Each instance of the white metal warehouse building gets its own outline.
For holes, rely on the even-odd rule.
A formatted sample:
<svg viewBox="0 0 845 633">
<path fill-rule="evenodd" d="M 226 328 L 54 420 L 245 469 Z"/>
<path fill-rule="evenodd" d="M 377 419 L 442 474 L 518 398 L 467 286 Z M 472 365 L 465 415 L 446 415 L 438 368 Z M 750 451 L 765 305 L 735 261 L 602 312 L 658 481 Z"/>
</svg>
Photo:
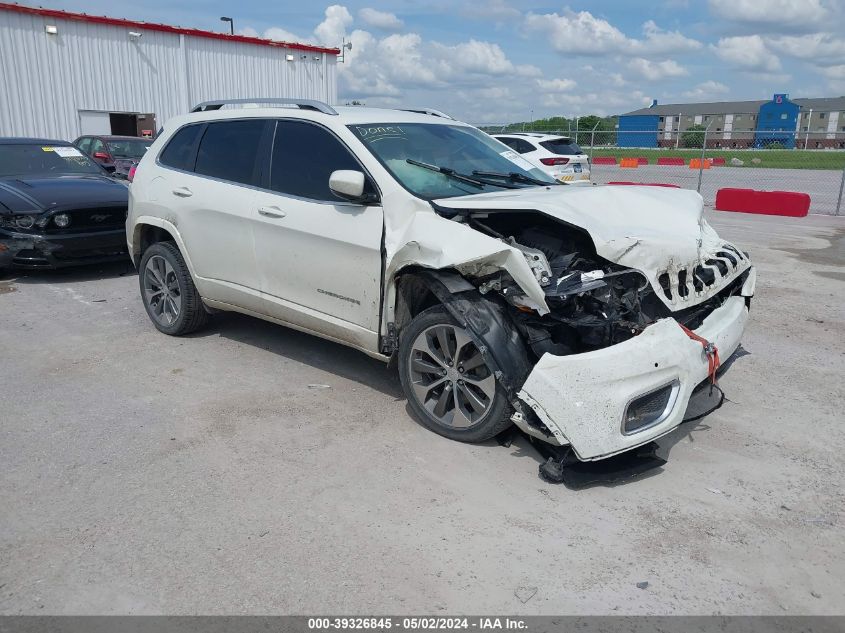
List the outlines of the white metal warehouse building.
<svg viewBox="0 0 845 633">
<path fill-rule="evenodd" d="M 0 2 L 0 136 L 30 136 L 71 140 L 83 134 L 107 134 L 152 135 L 170 117 L 188 112 L 201 101 L 256 97 L 283 97 L 315 99 L 331 104 L 336 102 L 336 77 L 338 49 L 272 41 L 264 39 L 18 5 Z"/>
</svg>

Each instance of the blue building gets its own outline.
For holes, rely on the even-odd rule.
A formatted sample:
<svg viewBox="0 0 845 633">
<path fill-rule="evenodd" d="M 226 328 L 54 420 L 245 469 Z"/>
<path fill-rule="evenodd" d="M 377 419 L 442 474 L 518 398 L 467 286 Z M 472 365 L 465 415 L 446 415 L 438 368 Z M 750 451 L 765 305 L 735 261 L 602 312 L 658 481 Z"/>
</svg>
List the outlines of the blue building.
<svg viewBox="0 0 845 633">
<path fill-rule="evenodd" d="M 775 94 L 772 100 L 760 106 L 754 143 L 755 147 L 765 147 L 773 143 L 778 143 L 784 147 L 791 149 L 795 147 L 796 134 L 795 133 L 798 128 L 798 119 L 801 108 L 797 103 L 790 101 L 788 94 Z"/>
<path fill-rule="evenodd" d="M 699 129 L 708 127 L 707 146 L 711 148 L 737 148 L 764 147 L 776 142 L 787 148 L 845 148 L 845 97 L 790 99 L 788 94 L 780 93 L 767 100 L 658 105 L 656 100 L 649 106 L 619 116 L 617 140 L 619 147 L 683 147 L 684 132 L 695 126 Z"/>
</svg>

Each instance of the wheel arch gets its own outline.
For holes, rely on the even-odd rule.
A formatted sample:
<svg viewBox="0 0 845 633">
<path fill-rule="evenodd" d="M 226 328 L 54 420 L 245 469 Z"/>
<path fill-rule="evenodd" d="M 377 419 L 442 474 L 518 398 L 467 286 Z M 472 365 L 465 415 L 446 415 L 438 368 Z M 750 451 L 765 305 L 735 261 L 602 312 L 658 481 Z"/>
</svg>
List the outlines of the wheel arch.
<svg viewBox="0 0 845 633">
<path fill-rule="evenodd" d="M 418 314 L 432 305 L 442 304 L 459 324 L 465 328 L 494 372 L 497 379 L 513 398 L 532 369 L 525 343 L 511 319 L 505 306 L 480 294 L 474 285 L 456 271 L 450 269 L 438 270 L 415 268 L 402 270 L 396 277 L 396 304 L 394 326 L 397 344 L 405 326 Z"/>
<path fill-rule="evenodd" d="M 165 241 L 173 241 L 179 250 L 187 266 L 192 277 L 196 279 L 195 272 L 189 254 L 182 238 L 175 224 L 167 220 L 151 216 L 141 216 L 136 220 L 133 230 L 130 248 L 130 255 L 134 265 L 138 267 L 145 250 L 155 243 Z"/>
</svg>

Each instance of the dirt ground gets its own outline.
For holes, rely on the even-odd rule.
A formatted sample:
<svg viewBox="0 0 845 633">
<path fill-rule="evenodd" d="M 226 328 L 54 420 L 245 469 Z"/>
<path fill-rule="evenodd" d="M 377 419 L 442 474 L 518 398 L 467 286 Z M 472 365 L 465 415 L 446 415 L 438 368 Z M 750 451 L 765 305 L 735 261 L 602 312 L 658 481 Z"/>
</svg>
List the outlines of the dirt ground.
<svg viewBox="0 0 845 633">
<path fill-rule="evenodd" d="M 845 502 L 843 484 L 845 437 L 845 218 L 815 216 L 793 219 L 710 213 L 721 234 L 749 250 L 760 272 L 752 319 L 739 355 L 720 381 L 730 401 L 705 419 L 684 425 L 659 443 L 669 463 L 634 482 L 575 491 L 538 478 L 539 455 L 523 440 L 505 449 L 494 442 L 470 447 L 440 438 L 411 421 L 397 381 L 381 363 L 346 348 L 240 315 L 219 315 L 207 330 L 190 338 L 174 339 L 155 332 L 140 303 L 135 272 L 123 265 L 50 273 L 12 274 L 0 282 L 0 614 L 302 613 L 729 614 L 836 614 L 845 605 Z"/>
</svg>

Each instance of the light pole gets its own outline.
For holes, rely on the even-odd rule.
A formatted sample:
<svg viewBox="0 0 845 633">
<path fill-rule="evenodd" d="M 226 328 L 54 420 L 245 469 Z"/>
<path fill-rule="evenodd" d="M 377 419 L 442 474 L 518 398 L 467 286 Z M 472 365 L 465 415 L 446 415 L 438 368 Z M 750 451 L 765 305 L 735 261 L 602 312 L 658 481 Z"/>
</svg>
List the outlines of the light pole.
<svg viewBox="0 0 845 633">
<path fill-rule="evenodd" d="M 234 30 L 233 19 L 230 17 L 226 17 L 224 16 L 219 19 L 223 22 L 228 22 L 230 27 L 230 34 L 234 36 Z"/>
<path fill-rule="evenodd" d="M 812 121 L 812 115 L 813 109 L 810 107 L 807 122 L 805 138 L 805 142 L 804 149 L 808 149 L 808 143 L 810 128 Z"/>
</svg>

